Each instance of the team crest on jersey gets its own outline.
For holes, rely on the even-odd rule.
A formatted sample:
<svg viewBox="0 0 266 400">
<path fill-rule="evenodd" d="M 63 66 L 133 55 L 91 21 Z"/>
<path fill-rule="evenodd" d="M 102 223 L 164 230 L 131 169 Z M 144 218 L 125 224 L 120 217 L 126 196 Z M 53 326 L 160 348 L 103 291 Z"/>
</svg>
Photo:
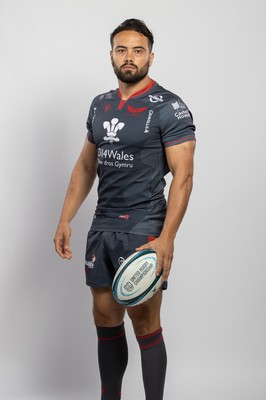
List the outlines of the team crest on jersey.
<svg viewBox="0 0 266 400">
<path fill-rule="evenodd" d="M 105 141 L 109 141 L 111 143 L 115 142 L 119 142 L 120 140 L 117 136 L 118 131 L 122 130 L 125 125 L 123 122 L 119 122 L 118 118 L 113 118 L 110 122 L 108 121 L 104 121 L 103 124 L 104 129 L 106 129 L 106 131 L 107 135 L 104 138 Z"/>
<path fill-rule="evenodd" d="M 163 102 L 163 96 L 161 95 L 149 95 L 150 101 L 150 102 L 155 103 L 159 102 Z"/>
</svg>

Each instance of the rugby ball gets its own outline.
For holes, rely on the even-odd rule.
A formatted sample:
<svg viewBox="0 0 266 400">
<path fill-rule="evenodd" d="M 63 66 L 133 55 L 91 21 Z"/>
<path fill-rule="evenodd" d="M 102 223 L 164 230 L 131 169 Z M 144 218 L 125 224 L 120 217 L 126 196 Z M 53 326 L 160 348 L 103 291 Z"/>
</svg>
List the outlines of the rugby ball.
<svg viewBox="0 0 266 400">
<path fill-rule="evenodd" d="M 162 276 L 156 276 L 157 258 L 155 250 L 150 249 L 146 249 L 135 253 L 134 253 L 125 260 L 123 262 L 117 271 L 113 280 L 112 288 L 113 296 L 117 302 L 127 307 L 131 307 L 143 303 L 154 295 L 162 285 Z"/>
</svg>

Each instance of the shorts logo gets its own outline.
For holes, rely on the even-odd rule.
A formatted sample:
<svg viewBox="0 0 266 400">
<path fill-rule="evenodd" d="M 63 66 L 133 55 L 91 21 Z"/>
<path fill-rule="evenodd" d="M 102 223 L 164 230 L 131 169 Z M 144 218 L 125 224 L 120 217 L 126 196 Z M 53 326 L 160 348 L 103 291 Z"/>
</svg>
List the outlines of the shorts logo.
<svg viewBox="0 0 266 400">
<path fill-rule="evenodd" d="M 91 261 L 85 261 L 85 265 L 90 269 L 93 269 L 94 268 L 94 264 L 96 260 L 96 257 L 93 253 Z"/>
<path fill-rule="evenodd" d="M 118 263 L 120 267 L 124 261 L 124 258 L 123 257 L 119 257 L 118 259 Z"/>
<path fill-rule="evenodd" d="M 119 215 L 119 219 L 123 219 L 127 220 L 131 217 L 130 216 L 129 214 L 125 214 L 123 215 Z"/>
<path fill-rule="evenodd" d="M 161 94 L 160 96 L 156 95 L 149 95 L 150 101 L 150 102 L 155 103 L 159 102 L 163 102 L 163 97 Z"/>
<path fill-rule="evenodd" d="M 111 143 L 115 142 L 119 142 L 120 140 L 117 136 L 118 131 L 122 129 L 125 125 L 123 122 L 118 122 L 120 121 L 116 118 L 114 118 L 110 121 L 112 122 L 107 121 L 103 122 L 103 126 L 105 130 L 106 128 L 107 134 L 108 135 L 104 137 L 104 140 L 108 141 Z"/>
</svg>

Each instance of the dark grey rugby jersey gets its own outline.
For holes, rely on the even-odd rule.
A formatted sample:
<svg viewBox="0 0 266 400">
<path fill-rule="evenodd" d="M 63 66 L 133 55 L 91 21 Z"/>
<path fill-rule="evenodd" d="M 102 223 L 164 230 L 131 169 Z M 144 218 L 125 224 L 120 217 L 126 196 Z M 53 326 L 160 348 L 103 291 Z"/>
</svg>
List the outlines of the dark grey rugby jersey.
<svg viewBox="0 0 266 400">
<path fill-rule="evenodd" d="M 169 171 L 166 160 L 164 148 L 185 142 L 195 140 L 195 129 L 191 113 L 182 100 L 176 95 L 158 85 L 155 81 L 151 81 L 147 88 L 135 94 L 125 101 L 121 99 L 119 90 L 114 90 L 96 97 L 92 102 L 87 122 L 88 134 L 88 140 L 96 145 L 98 154 L 98 203 L 92 225 L 92 229 L 99 231 L 114 231 L 156 236 L 160 234 L 166 213 L 166 202 L 164 194 L 165 181 L 164 177 Z"/>
</svg>

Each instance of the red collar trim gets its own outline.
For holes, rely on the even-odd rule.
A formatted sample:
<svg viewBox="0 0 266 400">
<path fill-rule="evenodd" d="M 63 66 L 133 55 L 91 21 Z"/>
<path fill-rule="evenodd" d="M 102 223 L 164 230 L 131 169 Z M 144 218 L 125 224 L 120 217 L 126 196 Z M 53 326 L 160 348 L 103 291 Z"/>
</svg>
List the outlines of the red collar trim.
<svg viewBox="0 0 266 400">
<path fill-rule="evenodd" d="M 155 82 L 152 78 L 151 81 L 148 86 L 141 90 L 135 93 L 128 98 L 132 98 L 140 95 L 143 94 L 148 91 L 155 85 L 156 81 Z M 118 87 L 118 95 L 122 100 L 122 96 L 120 91 Z"/>
</svg>

